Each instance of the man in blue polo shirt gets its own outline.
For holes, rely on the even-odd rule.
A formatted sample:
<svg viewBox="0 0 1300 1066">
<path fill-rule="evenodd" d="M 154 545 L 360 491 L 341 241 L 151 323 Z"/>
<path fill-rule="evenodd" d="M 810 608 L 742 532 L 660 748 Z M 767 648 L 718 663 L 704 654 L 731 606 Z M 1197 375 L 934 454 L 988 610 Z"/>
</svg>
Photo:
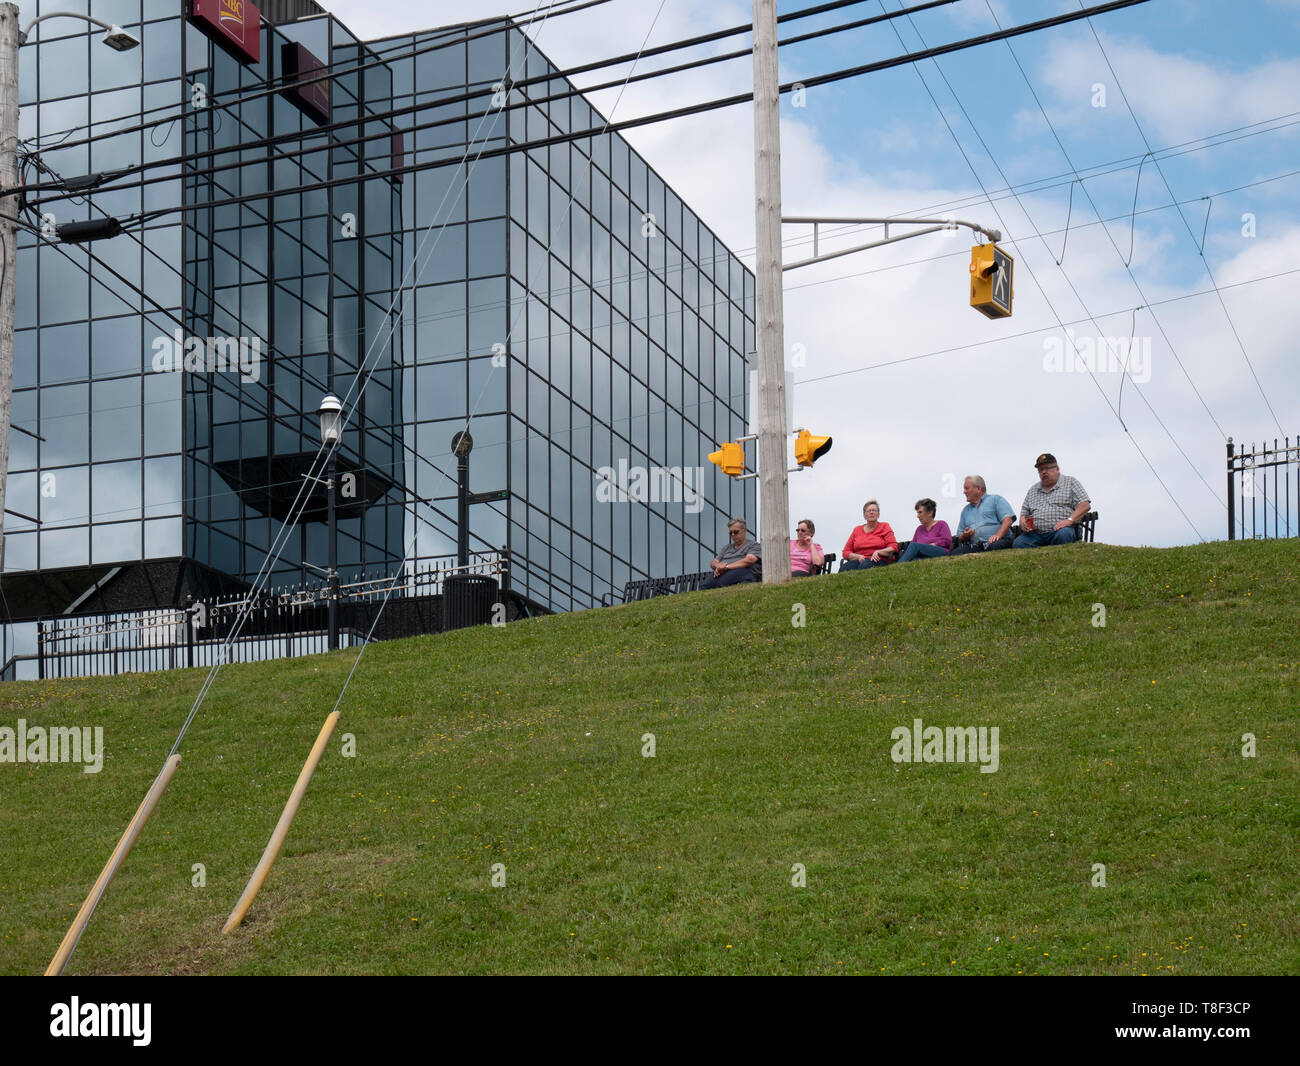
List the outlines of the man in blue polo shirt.
<svg viewBox="0 0 1300 1066">
<path fill-rule="evenodd" d="M 1015 512 L 1003 496 L 987 493 L 985 480 L 979 474 L 965 477 L 963 489 L 967 504 L 963 509 L 954 532 L 953 546 L 950 554 L 954 556 L 980 551 L 1004 549 L 1013 546 L 1009 532 L 1015 518 Z"/>
</svg>

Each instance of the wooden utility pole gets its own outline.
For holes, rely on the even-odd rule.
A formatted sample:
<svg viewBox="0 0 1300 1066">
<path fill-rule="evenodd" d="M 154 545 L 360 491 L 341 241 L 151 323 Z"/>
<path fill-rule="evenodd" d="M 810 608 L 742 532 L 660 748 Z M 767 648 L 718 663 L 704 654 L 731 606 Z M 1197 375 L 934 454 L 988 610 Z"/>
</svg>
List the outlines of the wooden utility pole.
<svg viewBox="0 0 1300 1066">
<path fill-rule="evenodd" d="M 756 227 L 756 337 L 757 341 L 759 517 L 764 583 L 783 583 L 791 579 L 789 544 L 790 533 L 787 458 L 783 322 L 780 131 L 776 0 L 753 0 L 753 33 Z"/>
<path fill-rule="evenodd" d="M 0 197 L 0 572 L 4 565 L 4 516 L 7 497 L 7 481 L 12 400 L 15 310 L 15 281 L 17 270 L 16 223 L 9 220 L 17 217 L 17 194 Z M 0 188 L 14 189 L 18 186 L 17 165 L 18 111 L 18 71 L 20 32 L 18 7 L 11 3 L 0 3 Z"/>
</svg>

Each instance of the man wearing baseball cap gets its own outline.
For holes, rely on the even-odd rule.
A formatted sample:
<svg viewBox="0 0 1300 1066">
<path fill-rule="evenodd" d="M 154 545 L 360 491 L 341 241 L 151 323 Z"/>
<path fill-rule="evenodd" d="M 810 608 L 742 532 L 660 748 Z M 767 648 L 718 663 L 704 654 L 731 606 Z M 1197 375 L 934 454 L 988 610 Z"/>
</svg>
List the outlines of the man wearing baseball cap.
<svg viewBox="0 0 1300 1066">
<path fill-rule="evenodd" d="M 1076 526 L 1091 509 L 1091 502 L 1086 491 L 1075 477 L 1061 475 L 1055 456 L 1050 453 L 1042 453 L 1034 462 L 1040 479 L 1028 489 L 1020 513 L 1021 532 L 1012 545 L 1017 549 L 1071 543 L 1077 539 Z"/>
</svg>

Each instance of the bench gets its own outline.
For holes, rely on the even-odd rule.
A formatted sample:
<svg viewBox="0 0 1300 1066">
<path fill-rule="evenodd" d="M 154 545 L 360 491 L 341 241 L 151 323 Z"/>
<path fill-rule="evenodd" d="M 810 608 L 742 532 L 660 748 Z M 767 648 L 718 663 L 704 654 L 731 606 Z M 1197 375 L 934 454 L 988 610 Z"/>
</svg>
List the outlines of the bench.
<svg viewBox="0 0 1300 1066">
<path fill-rule="evenodd" d="M 1075 526 L 1077 542 L 1093 543 L 1095 538 L 1095 527 L 1099 516 L 1096 510 L 1087 513 Z M 911 541 L 899 541 L 898 546 L 898 552 L 895 561 L 906 551 Z M 1013 524 L 1008 535 L 1013 541 L 1022 531 L 1018 524 Z M 834 555 L 826 555 L 827 565 L 834 559 Z"/>
<path fill-rule="evenodd" d="M 646 600 L 660 596 L 700 590 L 712 571 L 685 573 L 672 578 L 658 578 L 640 579 L 626 582 L 622 591 L 622 602 L 626 603 Z M 831 573 L 836 557 L 835 553 L 825 553 L 822 568 L 813 568 L 814 575 Z M 611 606 L 614 602 L 614 593 L 604 593 L 600 600 L 601 606 Z"/>
<path fill-rule="evenodd" d="M 1076 542 L 1093 543 L 1095 536 L 1095 526 L 1099 516 L 1096 510 L 1088 512 L 1075 526 Z M 1013 525 L 1010 531 L 1010 535 L 1013 539 L 1023 532 L 1018 523 Z"/>
</svg>

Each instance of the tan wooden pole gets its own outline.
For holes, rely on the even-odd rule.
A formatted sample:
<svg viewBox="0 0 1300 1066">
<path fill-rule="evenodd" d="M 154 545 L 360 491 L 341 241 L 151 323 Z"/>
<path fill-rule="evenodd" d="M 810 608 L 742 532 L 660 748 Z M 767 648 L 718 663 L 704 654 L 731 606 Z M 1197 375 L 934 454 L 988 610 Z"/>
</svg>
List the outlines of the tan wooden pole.
<svg viewBox="0 0 1300 1066">
<path fill-rule="evenodd" d="M 158 804 L 164 791 L 177 771 L 182 757 L 178 753 L 168 758 L 127 827 L 67 932 L 59 948 L 45 972 L 45 976 L 58 976 L 62 974 L 85 928 L 119 868 L 129 853 L 148 819 Z"/>
<path fill-rule="evenodd" d="M 340 717 L 340 711 L 334 710 L 327 718 L 303 767 L 272 835 L 244 891 L 221 931 L 226 934 L 238 927 L 246 915 L 277 857 L 303 799 L 308 786 Z"/>
</svg>

